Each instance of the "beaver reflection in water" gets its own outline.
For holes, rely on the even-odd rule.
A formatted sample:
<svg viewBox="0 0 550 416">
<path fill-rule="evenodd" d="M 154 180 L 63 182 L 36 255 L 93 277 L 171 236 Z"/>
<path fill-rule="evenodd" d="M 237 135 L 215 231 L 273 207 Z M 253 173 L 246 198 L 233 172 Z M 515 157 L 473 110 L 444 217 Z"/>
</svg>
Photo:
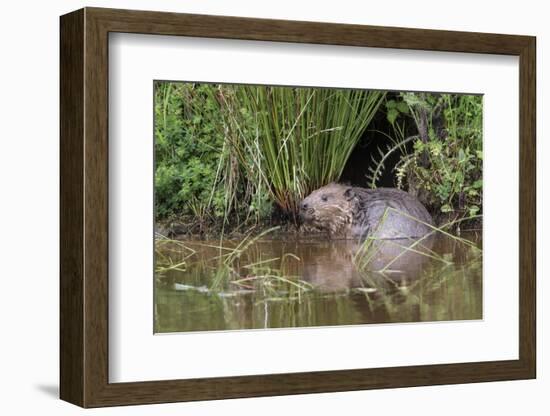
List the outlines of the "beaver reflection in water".
<svg viewBox="0 0 550 416">
<path fill-rule="evenodd" d="M 381 239 L 420 238 L 432 231 L 433 220 L 426 209 L 418 199 L 400 189 L 390 188 L 367 189 L 332 183 L 314 191 L 300 203 L 300 216 L 306 229 L 313 229 L 328 232 L 332 238 L 357 238 L 362 239 L 370 236 Z"/>
</svg>

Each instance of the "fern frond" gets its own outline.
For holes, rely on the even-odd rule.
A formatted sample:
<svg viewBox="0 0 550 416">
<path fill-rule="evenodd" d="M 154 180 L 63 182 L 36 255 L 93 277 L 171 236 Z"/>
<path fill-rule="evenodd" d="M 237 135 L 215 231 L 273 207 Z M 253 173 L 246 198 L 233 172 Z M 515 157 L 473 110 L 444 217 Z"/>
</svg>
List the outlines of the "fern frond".
<svg viewBox="0 0 550 416">
<path fill-rule="evenodd" d="M 369 171 L 370 173 L 366 175 L 368 182 L 368 187 L 375 188 L 377 183 L 381 176 L 385 168 L 385 163 L 392 154 L 398 150 L 404 151 L 403 146 L 409 142 L 418 139 L 418 135 L 414 135 L 407 138 L 400 140 L 396 140 L 392 139 L 393 145 L 388 145 L 384 151 L 382 148 L 378 148 L 379 158 L 377 161 L 372 155 L 371 157 L 374 163 L 375 163 L 374 167 L 369 167 Z"/>
</svg>

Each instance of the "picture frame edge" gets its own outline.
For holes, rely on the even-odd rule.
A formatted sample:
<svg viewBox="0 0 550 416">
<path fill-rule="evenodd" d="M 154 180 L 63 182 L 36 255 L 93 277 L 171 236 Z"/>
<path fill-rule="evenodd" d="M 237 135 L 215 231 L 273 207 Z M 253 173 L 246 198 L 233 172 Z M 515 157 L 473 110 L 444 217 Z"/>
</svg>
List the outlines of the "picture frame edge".
<svg viewBox="0 0 550 416">
<path fill-rule="evenodd" d="M 491 34 L 324 23 L 95 8 L 80 9 L 60 17 L 60 398 L 82 407 L 92 407 L 291 394 L 298 394 L 523 379 L 536 378 L 536 193 L 536 38 L 531 36 Z M 389 47 L 391 39 L 379 40 L 365 44 L 365 39 L 385 32 L 398 45 L 400 36 L 417 33 L 421 39 L 405 45 L 426 45 L 421 50 L 447 50 L 449 43 L 441 43 L 441 37 L 467 37 L 452 52 L 494 53 L 520 56 L 520 340 L 518 360 L 345 370 L 326 372 L 296 373 L 128 383 L 109 383 L 108 374 L 108 32 L 126 30 L 130 33 L 167 34 L 250 40 L 260 31 L 260 39 L 265 41 L 273 27 L 297 29 L 290 35 L 277 32 L 274 41 L 314 43 L 341 45 L 356 36 L 351 46 Z M 205 29 L 200 28 L 201 21 L 225 23 L 222 34 L 204 35 Z M 298 29 L 311 30 L 319 25 L 331 28 L 333 44 L 327 34 L 304 36 Z M 243 25 L 230 29 L 237 22 L 270 23 L 264 30 L 256 27 L 249 33 Z M 350 377 L 371 377 L 350 387 Z M 183 24 L 162 24 L 163 16 Z M 398 371 L 402 385 L 390 382 Z M 446 373 L 450 368 L 458 376 L 451 381 Z M 319 374 L 331 380 L 326 383 L 315 381 Z M 465 45 L 475 40 L 477 46 L 468 51 Z M 245 37 L 234 37 L 239 30 L 246 32 Z M 286 390 L 274 389 L 276 384 L 286 386 Z M 501 47 L 488 51 L 488 46 L 497 44 Z M 191 19 L 195 21 L 191 28 L 184 25 Z M 143 23 L 153 16 L 153 24 Z M 299 383 L 316 383 L 305 387 Z M 430 44 L 430 36 L 438 38 Z"/>
</svg>

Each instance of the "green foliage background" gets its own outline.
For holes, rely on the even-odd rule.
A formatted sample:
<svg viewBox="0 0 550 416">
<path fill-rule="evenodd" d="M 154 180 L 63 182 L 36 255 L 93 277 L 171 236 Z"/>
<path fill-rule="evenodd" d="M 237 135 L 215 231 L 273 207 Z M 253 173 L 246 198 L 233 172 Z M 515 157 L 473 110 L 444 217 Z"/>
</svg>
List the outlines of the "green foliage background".
<svg viewBox="0 0 550 416">
<path fill-rule="evenodd" d="M 155 82 L 155 204 L 157 221 L 168 222 L 175 220 L 186 224 L 189 232 L 244 227 L 271 222 L 275 216 L 280 221 L 294 222 L 298 202 L 311 191 L 331 181 L 339 181 L 345 164 L 357 143 L 369 134 L 369 123 L 374 116 L 382 112 L 387 124 L 386 142 L 372 158 L 364 186 L 376 187 L 387 167 L 388 156 L 398 153 L 399 158 L 392 171 L 396 186 L 418 196 L 434 215 L 449 215 L 456 219 L 482 214 L 482 96 L 448 94 L 367 92 L 363 91 L 168 82 Z"/>
<path fill-rule="evenodd" d="M 156 83 L 155 88 L 155 154 L 156 160 L 155 191 L 157 216 L 161 218 L 170 216 L 195 214 L 197 209 L 202 205 L 209 204 L 215 217 L 222 217 L 224 212 L 223 189 L 216 185 L 216 172 L 224 151 L 224 137 L 212 122 L 218 115 L 217 106 L 208 95 L 209 86 L 205 85 L 194 88 L 190 84 L 180 83 Z M 200 114 L 193 110 L 197 105 L 202 107 Z"/>
<path fill-rule="evenodd" d="M 482 203 L 483 130 L 482 121 L 483 96 L 477 95 L 435 94 L 419 93 L 400 93 L 396 98 L 386 102 L 387 118 L 393 129 L 392 145 L 381 151 L 379 157 L 374 157 L 369 182 L 371 186 L 375 187 L 384 167 L 384 159 L 389 152 L 398 151 L 402 154 L 394 169 L 398 187 L 404 189 L 417 196 L 432 212 L 434 216 L 452 217 L 456 219 L 471 217 L 481 213 Z M 415 128 L 412 136 L 406 137 L 405 132 L 412 122 Z M 405 142 L 413 145 L 406 147 Z"/>
<path fill-rule="evenodd" d="M 379 91 L 239 85 L 227 85 L 157 82 L 155 86 L 155 145 L 156 162 L 155 189 L 157 219 L 186 218 L 198 223 L 203 228 L 212 226 L 245 226 L 269 220 L 275 212 L 295 224 L 298 204 L 310 192 L 332 181 L 338 180 L 351 153 L 384 99 L 386 93 Z"/>
</svg>

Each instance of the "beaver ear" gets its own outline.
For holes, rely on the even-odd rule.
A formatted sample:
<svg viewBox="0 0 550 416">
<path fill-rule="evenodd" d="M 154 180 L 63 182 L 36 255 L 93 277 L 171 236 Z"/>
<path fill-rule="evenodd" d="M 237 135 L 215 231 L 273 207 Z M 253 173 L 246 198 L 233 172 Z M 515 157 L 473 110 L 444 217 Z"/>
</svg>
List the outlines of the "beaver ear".
<svg viewBox="0 0 550 416">
<path fill-rule="evenodd" d="M 344 192 L 344 196 L 348 201 L 352 199 L 356 196 L 355 192 L 352 187 L 348 187 Z"/>
</svg>

